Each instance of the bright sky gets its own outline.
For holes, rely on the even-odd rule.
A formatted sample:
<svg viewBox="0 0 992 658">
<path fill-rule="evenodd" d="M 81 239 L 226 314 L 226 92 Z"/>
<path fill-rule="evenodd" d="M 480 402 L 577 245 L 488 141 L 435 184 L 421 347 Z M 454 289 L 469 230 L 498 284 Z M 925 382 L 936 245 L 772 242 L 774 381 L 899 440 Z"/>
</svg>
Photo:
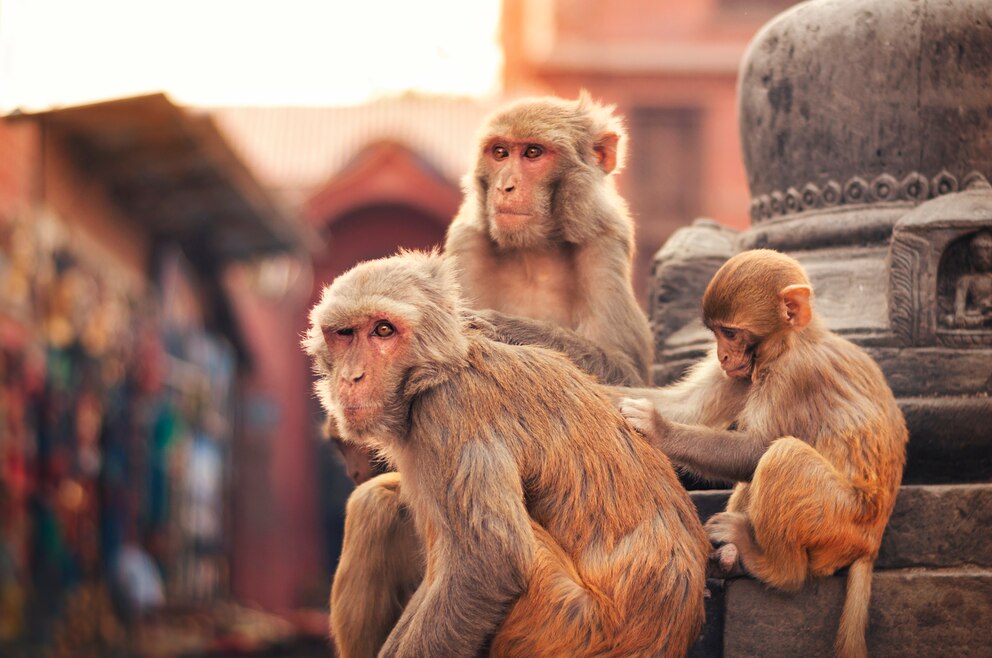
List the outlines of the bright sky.
<svg viewBox="0 0 992 658">
<path fill-rule="evenodd" d="M 484 95 L 496 93 L 501 56 L 497 41 L 500 0 L 0 0 L 0 113 L 19 107 L 31 110 L 165 90 L 177 102 L 195 105 L 290 105 L 349 104 L 409 89 L 438 93 Z"/>
</svg>

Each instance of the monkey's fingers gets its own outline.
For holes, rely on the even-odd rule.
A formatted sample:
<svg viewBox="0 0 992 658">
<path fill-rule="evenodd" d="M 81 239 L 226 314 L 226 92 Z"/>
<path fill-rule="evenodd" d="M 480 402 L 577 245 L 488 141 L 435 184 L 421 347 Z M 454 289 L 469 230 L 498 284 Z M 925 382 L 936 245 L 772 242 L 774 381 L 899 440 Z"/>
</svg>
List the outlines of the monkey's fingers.
<svg viewBox="0 0 992 658">
<path fill-rule="evenodd" d="M 623 398 L 617 404 L 619 410 L 622 416 L 637 430 L 643 434 L 649 433 L 651 429 L 652 423 L 653 406 L 650 401 L 645 399 Z"/>
<path fill-rule="evenodd" d="M 620 402 L 630 396 L 631 392 L 630 388 L 625 386 L 605 385 L 600 385 L 600 388 L 613 403 L 615 405 L 619 406 Z"/>
</svg>

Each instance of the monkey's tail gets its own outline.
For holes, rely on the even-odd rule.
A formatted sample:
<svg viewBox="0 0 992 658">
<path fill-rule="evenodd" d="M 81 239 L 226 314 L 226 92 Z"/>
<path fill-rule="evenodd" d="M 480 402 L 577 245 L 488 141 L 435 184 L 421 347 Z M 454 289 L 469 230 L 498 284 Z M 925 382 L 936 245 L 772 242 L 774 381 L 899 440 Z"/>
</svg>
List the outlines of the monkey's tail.
<svg viewBox="0 0 992 658">
<path fill-rule="evenodd" d="M 866 630 L 867 630 L 874 558 L 866 556 L 858 559 L 849 566 L 845 598 L 838 632 L 835 643 L 835 653 L 841 658 L 867 658 Z"/>
</svg>

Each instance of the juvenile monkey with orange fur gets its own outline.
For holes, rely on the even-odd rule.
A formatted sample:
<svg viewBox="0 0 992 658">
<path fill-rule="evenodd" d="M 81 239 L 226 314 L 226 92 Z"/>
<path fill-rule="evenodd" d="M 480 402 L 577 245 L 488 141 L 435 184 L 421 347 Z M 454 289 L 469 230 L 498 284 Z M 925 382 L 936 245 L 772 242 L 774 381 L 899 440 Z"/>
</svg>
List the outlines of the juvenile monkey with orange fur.
<svg viewBox="0 0 992 658">
<path fill-rule="evenodd" d="M 405 497 L 427 552 L 424 576 L 378 656 L 475 656 L 488 645 L 493 656 L 532 658 L 591 655 L 618 658 L 684 655 L 702 626 L 706 539 L 694 507 L 665 457 L 636 434 L 614 408 L 604 390 L 560 354 L 542 348 L 501 344 L 487 338 L 465 319 L 450 266 L 440 256 L 410 253 L 360 265 L 333 281 L 311 313 L 311 326 L 303 345 L 314 360 L 319 398 L 348 440 L 385 451 L 400 468 Z M 359 490 L 368 494 L 399 485 L 400 474 L 384 474 Z M 357 639 L 349 638 L 346 650 L 353 651 Z"/>
<path fill-rule="evenodd" d="M 680 382 L 668 388 L 628 390 L 619 407 L 628 420 L 676 463 L 705 478 L 738 482 L 725 512 L 711 517 L 706 526 L 711 541 L 719 546 L 714 557 L 727 575 L 742 569 L 771 586 L 787 590 L 798 590 L 810 576 L 825 576 L 849 566 L 846 597 L 835 647 L 840 656 L 867 656 L 865 636 L 873 566 L 901 479 L 908 436 L 904 419 L 878 365 L 858 347 L 826 329 L 812 310 L 812 286 L 796 260 L 771 250 L 754 250 L 733 257 L 715 274 L 703 297 L 703 320 L 716 336 L 717 350 Z"/>
</svg>

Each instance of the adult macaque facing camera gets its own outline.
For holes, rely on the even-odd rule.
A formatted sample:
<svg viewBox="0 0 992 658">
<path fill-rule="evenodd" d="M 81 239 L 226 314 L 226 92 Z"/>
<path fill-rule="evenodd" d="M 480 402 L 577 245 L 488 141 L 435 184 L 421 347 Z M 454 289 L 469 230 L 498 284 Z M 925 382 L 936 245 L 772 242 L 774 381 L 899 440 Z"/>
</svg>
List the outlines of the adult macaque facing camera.
<svg viewBox="0 0 992 658">
<path fill-rule="evenodd" d="M 771 250 L 753 250 L 732 257 L 714 276 L 703 297 L 703 320 L 716 336 L 717 348 L 682 381 L 667 388 L 630 390 L 619 404 L 622 414 L 672 461 L 705 478 L 739 482 L 724 512 L 711 518 L 706 526 L 711 541 L 719 547 L 714 554 L 717 565 L 728 576 L 742 569 L 775 588 L 797 590 L 811 576 L 826 576 L 849 566 L 846 597 L 835 647 L 840 656 L 867 656 L 865 637 L 873 564 L 900 485 L 908 436 L 903 417 L 878 365 L 858 347 L 824 328 L 812 309 L 812 289 L 805 273 L 794 259 Z"/>
<path fill-rule="evenodd" d="M 625 201 L 618 195 L 612 175 L 622 165 L 625 134 L 621 120 L 613 114 L 613 107 L 600 105 L 584 93 L 575 102 L 551 97 L 521 100 L 498 111 L 487 120 L 474 155 L 475 169 L 464 178 L 465 199 L 449 229 L 444 252 L 455 261 L 463 294 L 471 308 L 492 310 L 482 315 L 497 328 L 496 339 L 517 344 L 534 344 L 557 349 L 606 384 L 643 385 L 649 381 L 654 348 L 648 321 L 636 301 L 631 281 L 635 231 Z"/>
<path fill-rule="evenodd" d="M 664 455 L 647 444 L 622 418 L 602 389 L 561 354 L 543 348 L 505 345 L 488 339 L 467 321 L 449 265 L 438 255 L 411 253 L 359 265 L 332 282 L 310 315 L 311 325 L 303 344 L 320 376 L 315 390 L 345 439 L 386 453 L 401 472 L 382 475 L 355 490 L 358 497 L 378 495 L 402 481 L 404 496 L 427 553 L 424 576 L 378 656 L 474 656 L 487 647 L 495 656 L 683 656 L 695 638 L 703 621 L 704 574 L 708 544 L 695 510 Z M 345 546 L 355 547 L 351 534 L 365 532 L 370 519 L 355 516 L 352 498 L 346 519 Z M 375 652 L 374 636 L 336 637 L 348 657 L 354 649 Z M 365 586 L 376 589 L 381 574 L 369 567 Z M 336 580 L 333 589 L 353 587 L 358 579 Z M 356 564 L 374 568 L 375 556 Z M 388 495 L 380 505 L 399 499 Z"/>
</svg>

